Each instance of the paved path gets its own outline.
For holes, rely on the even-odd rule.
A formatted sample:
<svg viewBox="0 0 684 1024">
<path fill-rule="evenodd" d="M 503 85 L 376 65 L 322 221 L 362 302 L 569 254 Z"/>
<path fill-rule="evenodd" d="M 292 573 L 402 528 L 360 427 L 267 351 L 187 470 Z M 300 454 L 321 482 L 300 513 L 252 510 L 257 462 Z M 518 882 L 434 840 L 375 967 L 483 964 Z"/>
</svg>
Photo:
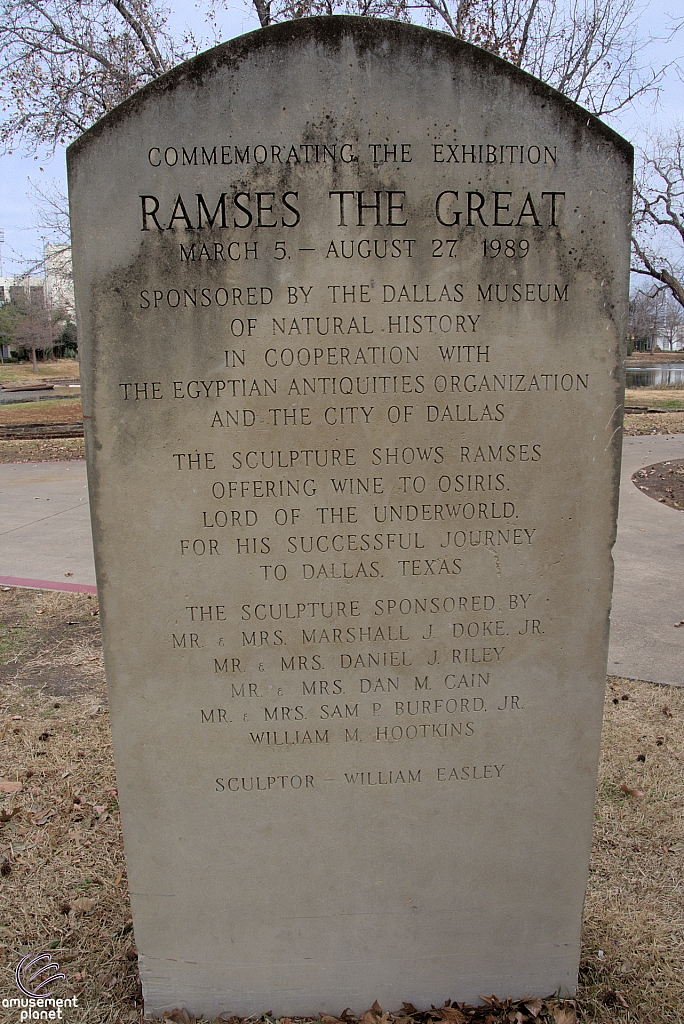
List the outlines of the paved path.
<svg viewBox="0 0 684 1024">
<path fill-rule="evenodd" d="M 684 513 L 668 507 L 647 496 L 631 482 L 631 475 L 640 468 L 670 459 L 684 459 L 684 434 L 624 438 L 617 542 L 614 548 L 615 575 L 608 669 L 609 674 L 661 683 L 684 685 L 684 626 L 675 629 L 674 623 L 684 620 Z"/>
<path fill-rule="evenodd" d="M 618 537 L 614 552 L 616 566 L 608 673 L 633 678 L 684 686 L 684 627 L 675 628 L 674 623 L 684 620 L 684 515 L 647 497 L 631 483 L 631 475 L 641 467 L 672 458 L 684 458 L 684 434 L 624 438 Z M 0 465 L 0 585 L 32 586 L 47 589 L 94 591 L 95 578 L 84 462 Z"/>
<path fill-rule="evenodd" d="M 85 463 L 78 461 L 0 465 L 0 584 L 32 586 L 48 589 L 94 591 L 95 580 Z"/>
</svg>

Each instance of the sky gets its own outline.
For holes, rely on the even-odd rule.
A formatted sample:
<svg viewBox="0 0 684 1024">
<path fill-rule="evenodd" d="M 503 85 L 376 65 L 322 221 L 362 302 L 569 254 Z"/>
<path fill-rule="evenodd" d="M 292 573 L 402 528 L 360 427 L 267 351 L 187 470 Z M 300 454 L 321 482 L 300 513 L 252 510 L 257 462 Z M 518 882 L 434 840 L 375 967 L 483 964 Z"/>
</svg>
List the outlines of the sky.
<svg viewBox="0 0 684 1024">
<path fill-rule="evenodd" d="M 30 196 L 30 181 L 44 188 L 54 180 L 66 189 L 65 148 L 59 147 L 54 154 L 43 152 L 0 155 L 0 230 L 4 230 L 5 240 L 2 246 L 2 276 L 25 272 L 29 263 L 39 260 L 42 249 L 41 233 L 35 226 L 35 205 Z M 641 102 L 611 124 L 623 135 L 637 145 L 644 136 L 644 132 L 664 130 L 676 120 L 684 118 L 684 83 L 674 67 L 665 76 L 659 104 L 655 109 L 651 101 Z M 641 36 L 650 40 L 649 56 L 651 65 L 656 67 L 673 62 L 684 72 L 684 28 L 674 39 L 668 40 L 673 11 L 677 10 L 680 0 L 650 0 L 641 19 Z M 173 9 L 170 19 L 170 27 L 179 37 L 187 27 L 208 46 L 214 45 L 214 39 L 196 0 L 168 0 Z M 223 12 L 218 24 L 220 39 L 224 41 L 259 27 L 251 3 L 236 1 Z"/>
</svg>

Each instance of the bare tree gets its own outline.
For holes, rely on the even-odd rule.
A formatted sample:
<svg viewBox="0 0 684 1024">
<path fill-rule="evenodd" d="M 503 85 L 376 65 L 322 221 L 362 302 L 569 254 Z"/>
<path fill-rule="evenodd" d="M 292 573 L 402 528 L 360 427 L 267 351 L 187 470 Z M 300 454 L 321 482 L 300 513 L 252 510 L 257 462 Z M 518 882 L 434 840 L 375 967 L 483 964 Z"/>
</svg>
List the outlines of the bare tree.
<svg viewBox="0 0 684 1024">
<path fill-rule="evenodd" d="M 648 149 L 640 152 L 640 163 L 635 185 L 634 229 L 632 243 L 633 254 L 632 273 L 650 277 L 665 286 L 680 306 L 684 307 L 684 128 L 678 124 L 668 136 L 654 139 Z"/>
<path fill-rule="evenodd" d="M 487 0 L 489 19 L 495 30 L 496 39 L 501 40 L 499 53 L 504 57 L 509 50 L 513 63 L 541 79 L 598 116 L 612 114 L 629 104 L 637 96 L 657 86 L 662 71 L 647 67 L 645 45 L 639 38 L 638 19 L 643 9 L 637 0 L 494 0 Z"/>
<path fill-rule="evenodd" d="M 637 289 L 630 298 L 629 309 L 629 339 L 635 349 L 654 351 L 657 347 L 662 351 L 672 351 L 675 343 L 681 339 L 684 332 L 684 308 L 676 301 L 667 287 L 654 284 L 649 290 Z"/>
<path fill-rule="evenodd" d="M 38 183 L 29 179 L 30 186 L 28 195 L 34 205 L 34 226 L 39 229 L 44 242 L 43 252 L 40 258 L 31 262 L 25 266 L 24 273 L 32 275 L 38 273 L 45 275 L 48 285 L 53 284 L 62 297 L 66 291 L 71 290 L 73 277 L 71 251 L 69 208 L 68 198 L 63 188 L 58 182 Z M 55 305 L 52 295 L 49 295 L 50 304 Z M 63 296 L 58 303 L 64 305 Z"/>
<path fill-rule="evenodd" d="M 0 148 L 48 146 L 72 139 L 127 96 L 197 50 L 193 37 L 175 41 L 168 29 L 164 0 L 0 0 L 0 94 L 5 116 L 0 125 Z M 261 25 L 320 14 L 342 13 L 421 21 L 490 50 L 540 78 L 600 116 L 616 112 L 644 91 L 657 88 L 663 70 L 648 67 L 636 27 L 643 0 L 252 0 Z M 212 17 L 231 0 L 202 0 Z"/>
<path fill-rule="evenodd" d="M 68 198 L 62 186 L 56 181 L 44 183 L 39 183 L 29 179 L 29 191 L 28 195 L 34 205 L 34 224 L 54 245 L 70 246 L 70 226 L 68 204 Z"/>
<path fill-rule="evenodd" d="M 634 350 L 641 351 L 651 351 L 655 348 L 659 317 L 659 311 L 655 300 L 656 292 L 639 289 L 630 296 L 629 305 L 628 336 L 628 355 Z"/>
<path fill-rule="evenodd" d="M 52 352 L 56 331 L 55 317 L 47 307 L 43 288 L 25 288 L 20 286 L 13 289 L 13 301 L 19 315 L 14 326 L 13 344 L 31 353 L 34 373 L 37 369 L 37 352 L 42 352 L 45 360 Z"/>
<path fill-rule="evenodd" d="M 673 351 L 675 343 L 682 339 L 682 329 L 684 325 L 684 308 L 674 299 L 669 291 L 663 291 L 663 300 L 660 321 L 660 327 L 658 336 L 659 346 L 663 351 Z"/>
<path fill-rule="evenodd" d="M 167 12 L 159 0 L 0 0 L 0 96 L 5 115 L 0 127 L 0 144 L 7 152 L 18 146 L 31 149 L 41 144 L 53 149 L 82 133 L 99 118 L 147 82 L 159 76 L 188 55 L 194 41 L 190 38 L 179 44 L 169 34 L 166 24 Z"/>
<path fill-rule="evenodd" d="M 252 0 L 262 28 L 273 22 L 321 14 L 342 13 L 422 21 L 490 51 L 531 73 L 599 116 L 615 113 L 649 90 L 656 90 L 664 70 L 650 66 L 645 54 L 645 44 L 639 37 L 638 20 L 644 9 L 640 0 Z M 210 0 L 213 10 L 228 6 L 230 0 Z"/>
</svg>

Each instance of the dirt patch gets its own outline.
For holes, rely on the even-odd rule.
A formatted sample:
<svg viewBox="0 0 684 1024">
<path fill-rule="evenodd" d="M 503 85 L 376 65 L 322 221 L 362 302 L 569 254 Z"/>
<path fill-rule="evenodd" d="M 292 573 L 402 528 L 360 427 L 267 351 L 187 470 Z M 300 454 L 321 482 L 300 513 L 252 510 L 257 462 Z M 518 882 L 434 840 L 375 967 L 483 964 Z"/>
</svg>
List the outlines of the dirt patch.
<svg viewBox="0 0 684 1024">
<path fill-rule="evenodd" d="M 0 796 L 0 974 L 4 992 L 13 993 L 12 972 L 20 957 L 30 952 L 51 951 L 67 977 L 62 995 L 78 995 L 80 1024 L 142 1024 L 142 1011 L 101 663 L 86 660 L 99 655 L 98 617 L 90 615 L 94 603 L 83 596 L 14 590 L 0 591 L 1 662 L 18 666 L 0 688 L 1 777 L 21 784 L 17 792 Z M 579 995 L 573 1000 L 542 999 L 511 1004 L 494 1001 L 476 1010 L 456 1005 L 418 1013 L 409 1006 L 391 1016 L 372 1006 L 361 1024 L 521 1024 L 534 1020 L 549 1024 L 681 1024 L 684 1001 L 684 902 L 684 688 L 664 687 L 611 677 L 607 689 L 590 874 L 585 906 Z M 69 667 L 86 669 L 78 690 L 55 698 L 49 683 Z M 357 1024 L 352 1014 L 323 1019 L 325 1024 Z M 44 670 L 38 687 L 27 674 L 32 664 Z M 16 1013 L 0 1009 L 1 1024 L 16 1024 Z M 193 1020 L 176 1011 L 166 1018 L 180 1024 Z M 253 1016 L 249 1024 L 273 1024 L 273 1018 Z M 227 1010 L 223 1020 L 243 1024 Z"/>
<path fill-rule="evenodd" d="M 18 402 L 0 406 L 0 424 L 7 425 L 52 423 L 66 423 L 81 422 L 83 417 L 80 397 L 36 401 Z"/>
<path fill-rule="evenodd" d="M 632 481 L 639 489 L 650 497 L 675 509 L 684 511 L 684 460 L 671 460 L 645 467 L 637 471 L 632 477 Z"/>
<path fill-rule="evenodd" d="M 104 694 L 104 676 L 101 641 L 96 598 L 91 595 L 68 594 L 3 587 L 0 591 L 0 695 L 5 687 L 18 687 L 27 692 L 41 691 L 47 697 L 99 692 Z"/>
</svg>

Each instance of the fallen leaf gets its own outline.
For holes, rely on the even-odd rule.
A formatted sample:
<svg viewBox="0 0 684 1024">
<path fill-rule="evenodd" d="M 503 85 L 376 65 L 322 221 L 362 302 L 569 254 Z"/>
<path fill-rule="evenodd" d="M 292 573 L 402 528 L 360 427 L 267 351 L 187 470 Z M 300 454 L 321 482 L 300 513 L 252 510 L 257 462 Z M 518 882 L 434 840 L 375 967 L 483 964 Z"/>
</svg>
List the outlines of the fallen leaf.
<svg viewBox="0 0 684 1024">
<path fill-rule="evenodd" d="M 120 883 L 123 877 L 123 871 L 119 871 L 113 883 L 114 886 L 118 886 Z"/>
<path fill-rule="evenodd" d="M 184 1008 L 182 1009 L 175 1009 L 169 1013 L 165 1012 L 163 1018 L 165 1020 L 169 1020 L 175 1022 L 175 1024 L 196 1024 L 196 1018 L 190 1016 L 187 1010 Z"/>
<path fill-rule="evenodd" d="M 97 898 L 79 897 L 72 901 L 72 909 L 87 913 L 93 909 L 97 902 Z"/>
<path fill-rule="evenodd" d="M 92 805 L 94 813 L 99 816 L 105 812 L 107 808 L 106 805 Z"/>
<path fill-rule="evenodd" d="M 7 793 L 9 794 L 19 792 L 22 788 L 22 782 L 0 780 L 0 792 Z"/>
<path fill-rule="evenodd" d="M 9 811 L 5 808 L 0 809 L 0 823 L 4 823 L 11 820 L 15 815 L 21 813 L 21 807 L 18 806 Z"/>
<path fill-rule="evenodd" d="M 553 1012 L 555 1024 L 577 1024 L 576 1011 L 572 1008 L 554 1007 Z"/>
<path fill-rule="evenodd" d="M 49 818 L 53 816 L 55 812 L 53 810 L 40 815 L 40 817 L 36 817 L 31 819 L 32 824 L 40 826 L 46 824 Z"/>
<path fill-rule="evenodd" d="M 465 1024 L 467 1017 L 457 1009 L 446 1005 L 437 1010 L 442 1020 L 450 1022 L 453 1024 Z"/>
<path fill-rule="evenodd" d="M 535 999 L 527 1001 L 523 1004 L 530 1014 L 535 1018 L 539 1015 L 543 1007 L 542 999 L 536 997 Z"/>
<path fill-rule="evenodd" d="M 644 797 L 644 792 L 638 789 L 628 787 L 626 783 L 622 782 L 619 789 L 630 797 L 636 799 Z"/>
<path fill-rule="evenodd" d="M 684 620 L 680 620 L 682 621 L 677 622 L 674 624 L 675 628 L 681 627 L 684 626 Z"/>
</svg>

